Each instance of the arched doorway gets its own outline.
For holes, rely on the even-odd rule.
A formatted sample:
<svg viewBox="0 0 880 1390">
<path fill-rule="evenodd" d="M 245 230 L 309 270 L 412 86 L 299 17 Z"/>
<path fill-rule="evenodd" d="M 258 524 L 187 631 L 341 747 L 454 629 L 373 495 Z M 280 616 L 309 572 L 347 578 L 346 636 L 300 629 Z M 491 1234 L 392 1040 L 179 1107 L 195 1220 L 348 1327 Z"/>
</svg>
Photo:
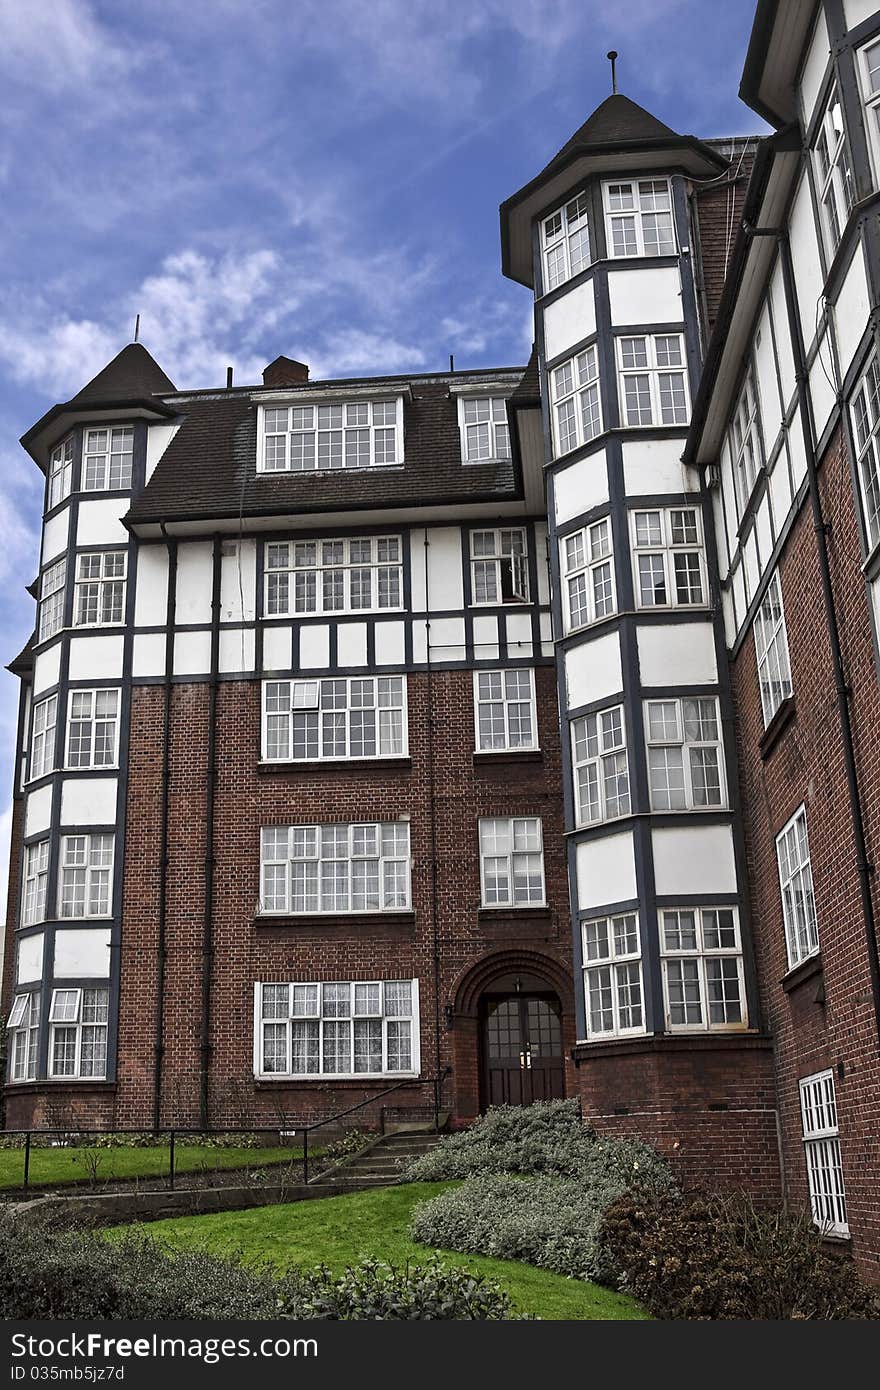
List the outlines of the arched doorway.
<svg viewBox="0 0 880 1390">
<path fill-rule="evenodd" d="M 563 1098 L 565 1091 L 561 1000 L 542 979 L 533 975 L 507 974 L 489 984 L 480 999 L 481 1098 L 483 1107 L 500 1104 L 527 1105 L 531 1102 Z"/>
</svg>

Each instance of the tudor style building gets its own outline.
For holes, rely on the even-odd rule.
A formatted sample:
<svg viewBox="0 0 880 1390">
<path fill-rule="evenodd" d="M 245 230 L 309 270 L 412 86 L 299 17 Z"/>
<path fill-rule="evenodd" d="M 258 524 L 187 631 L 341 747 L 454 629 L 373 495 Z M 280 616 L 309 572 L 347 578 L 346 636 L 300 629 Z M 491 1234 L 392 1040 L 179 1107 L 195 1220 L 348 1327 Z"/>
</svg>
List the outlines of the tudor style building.
<svg viewBox="0 0 880 1390">
<path fill-rule="evenodd" d="M 305 365 L 278 357 L 259 386 L 179 392 L 140 344 L 130 345 L 72 400 L 49 411 L 22 439 L 47 479 L 35 635 L 11 667 L 22 680 L 7 955 L 7 1126 L 75 1122 L 121 1126 L 271 1124 L 329 1116 L 369 1096 L 414 1118 L 440 1109 L 459 1125 L 490 1103 L 577 1094 L 596 1128 L 650 1137 L 695 1181 L 812 1201 L 815 1219 L 874 1273 L 880 1252 L 880 989 L 877 954 L 877 595 L 880 591 L 880 376 L 875 352 L 880 292 L 880 10 L 855 0 L 809 5 L 761 0 L 741 93 L 777 130 L 767 140 L 682 137 L 622 95 L 610 96 L 541 172 L 501 206 L 502 270 L 535 294 L 535 350 L 527 367 L 312 383 Z"/>
</svg>

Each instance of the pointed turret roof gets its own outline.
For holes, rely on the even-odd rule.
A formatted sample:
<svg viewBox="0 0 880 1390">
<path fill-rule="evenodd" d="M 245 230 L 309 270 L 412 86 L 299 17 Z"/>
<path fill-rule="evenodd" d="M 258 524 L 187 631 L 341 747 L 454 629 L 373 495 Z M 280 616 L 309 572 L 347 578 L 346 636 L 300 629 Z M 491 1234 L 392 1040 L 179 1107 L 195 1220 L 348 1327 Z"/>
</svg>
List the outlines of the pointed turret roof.
<svg viewBox="0 0 880 1390">
<path fill-rule="evenodd" d="M 614 93 L 601 103 L 541 172 L 546 175 L 563 162 L 575 151 L 593 146 L 624 146 L 633 142 L 643 143 L 680 138 L 675 131 L 622 93 Z"/>
<path fill-rule="evenodd" d="M 176 390 L 174 384 L 162 370 L 152 356 L 142 344 L 136 342 L 128 344 L 72 398 L 70 404 L 81 405 L 97 401 L 104 402 L 115 400 L 133 399 L 172 393 Z"/>
</svg>

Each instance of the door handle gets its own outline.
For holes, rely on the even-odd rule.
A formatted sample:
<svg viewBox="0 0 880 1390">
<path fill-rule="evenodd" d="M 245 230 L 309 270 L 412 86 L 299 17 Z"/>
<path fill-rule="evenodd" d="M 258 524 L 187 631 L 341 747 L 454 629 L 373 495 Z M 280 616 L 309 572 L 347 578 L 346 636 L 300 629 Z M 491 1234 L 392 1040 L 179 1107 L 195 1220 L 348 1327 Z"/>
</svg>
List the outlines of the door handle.
<svg viewBox="0 0 880 1390">
<path fill-rule="evenodd" d="M 521 1070 L 530 1070 L 532 1065 L 531 1060 L 531 1053 L 530 1048 L 525 1048 L 520 1054 L 520 1062 Z"/>
</svg>

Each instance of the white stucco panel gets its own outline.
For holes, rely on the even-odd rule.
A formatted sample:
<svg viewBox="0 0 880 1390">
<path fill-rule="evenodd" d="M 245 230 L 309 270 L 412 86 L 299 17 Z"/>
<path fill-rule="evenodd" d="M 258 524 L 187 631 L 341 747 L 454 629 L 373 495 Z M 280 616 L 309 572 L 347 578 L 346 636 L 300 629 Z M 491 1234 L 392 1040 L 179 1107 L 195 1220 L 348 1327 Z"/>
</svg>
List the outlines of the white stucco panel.
<svg viewBox="0 0 880 1390">
<path fill-rule="evenodd" d="M 431 619 L 430 630 L 430 648 L 432 660 L 437 662 L 462 661 L 466 659 L 465 642 L 465 623 L 463 618 Z"/>
<path fill-rule="evenodd" d="M 220 598 L 221 620 L 253 620 L 255 613 L 256 543 L 249 539 L 224 543 L 221 555 L 221 591 Z"/>
<path fill-rule="evenodd" d="M 553 491 L 556 523 L 559 525 L 608 501 L 609 494 L 606 455 L 604 448 L 553 473 Z"/>
<path fill-rule="evenodd" d="M 833 384 L 835 376 L 830 343 L 830 335 L 826 332 L 821 342 L 818 353 L 809 372 L 809 386 L 813 407 L 816 435 L 817 439 L 821 438 L 836 403 L 836 390 Z"/>
<path fill-rule="evenodd" d="M 70 515 L 70 509 L 69 504 L 44 523 L 40 564 L 45 565 L 66 550 L 68 543 Z"/>
<path fill-rule="evenodd" d="M 34 698 L 42 692 L 54 686 L 59 682 L 61 644 L 59 640 L 51 646 L 40 652 L 34 660 L 33 689 Z"/>
<path fill-rule="evenodd" d="M 209 631 L 177 632 L 174 641 L 174 674 L 182 675 L 206 674 L 210 671 L 211 659 L 211 635 Z"/>
<path fill-rule="evenodd" d="M 728 825 L 656 828 L 652 836 L 656 892 L 661 895 L 735 892 L 737 888 L 732 831 Z"/>
<path fill-rule="evenodd" d="M 624 441 L 622 448 L 625 488 L 628 497 L 651 496 L 664 493 L 698 490 L 694 470 L 686 469 L 681 465 L 682 441 L 673 439 Z"/>
<path fill-rule="evenodd" d="M 682 322 L 684 315 L 681 293 L 681 282 L 678 267 L 634 268 L 610 272 L 608 277 L 612 323 L 616 326 L 635 324 Z"/>
<path fill-rule="evenodd" d="M 769 306 L 766 302 L 759 319 L 754 342 L 754 351 L 757 391 L 760 404 L 760 422 L 766 457 L 769 453 L 778 435 L 782 423 L 783 413 L 770 318 Z"/>
<path fill-rule="evenodd" d="M 473 629 L 474 651 L 476 661 L 497 660 L 499 656 L 498 633 L 498 621 L 496 617 L 487 615 L 473 617 Z"/>
<path fill-rule="evenodd" d="M 213 567 L 212 542 L 187 542 L 179 544 L 177 566 L 176 621 L 181 624 L 211 622 L 211 605 L 213 581 Z"/>
<path fill-rule="evenodd" d="M 292 663 L 292 629 L 288 626 L 267 626 L 263 629 L 263 670 L 268 671 L 287 671 L 291 669 Z"/>
<path fill-rule="evenodd" d="M 77 545 L 99 546 L 103 544 L 116 544 L 129 541 L 129 534 L 120 519 L 128 511 L 131 504 L 128 497 L 82 499 L 80 500 L 77 525 Z"/>
<path fill-rule="evenodd" d="M 142 677 L 164 675 L 166 639 L 164 634 L 141 634 L 135 636 L 133 642 L 132 667 L 134 677 Z"/>
<path fill-rule="evenodd" d="M 801 106 L 805 126 L 809 124 L 819 93 L 824 73 L 830 54 L 830 43 L 824 14 L 820 5 L 817 23 L 809 45 L 800 83 Z"/>
<path fill-rule="evenodd" d="M 795 285 L 804 342 L 808 348 L 816 337 L 817 325 L 817 304 L 823 289 L 823 275 L 819 253 L 818 236 L 808 179 L 804 174 L 796 193 L 789 221 L 792 257 L 796 268 Z"/>
<path fill-rule="evenodd" d="M 712 622 L 707 620 L 671 625 L 638 625 L 637 638 L 641 683 L 645 687 L 657 687 L 669 685 L 713 683 L 717 681 L 717 673 Z"/>
<path fill-rule="evenodd" d="M 543 315 L 544 322 L 545 360 L 552 360 L 577 343 L 592 335 L 596 329 L 596 321 L 593 283 L 588 281 L 571 289 L 545 308 Z"/>
<path fill-rule="evenodd" d="M 367 663 L 367 623 L 342 623 L 337 626 L 337 662 L 340 667 L 365 667 Z"/>
<path fill-rule="evenodd" d="M 377 622 L 375 626 L 375 659 L 377 665 L 390 666 L 398 666 L 403 665 L 405 658 L 405 625 L 402 621 L 388 622 Z"/>
<path fill-rule="evenodd" d="M 532 628 L 531 616 L 527 614 L 509 612 L 505 616 L 508 655 L 513 658 L 522 658 L 531 657 L 533 653 Z"/>
<path fill-rule="evenodd" d="M 865 330 L 870 309 L 870 298 L 866 276 L 863 243 L 858 241 L 850 266 L 847 272 L 834 308 L 834 319 L 841 375 L 845 377 L 861 338 Z"/>
<path fill-rule="evenodd" d="M 255 635 L 253 629 L 239 628 L 221 629 L 219 636 L 219 670 L 223 673 L 250 672 L 254 670 L 255 662 Z"/>
<path fill-rule="evenodd" d="M 299 651 L 300 668 L 305 669 L 324 669 L 329 667 L 329 626 L 322 624 L 305 624 L 300 628 L 299 641 Z"/>
<path fill-rule="evenodd" d="M 29 793 L 26 798 L 25 819 L 25 835 L 30 836 L 49 829 L 51 816 L 52 786 L 47 784 Z"/>
<path fill-rule="evenodd" d="M 68 827 L 95 825 L 110 825 L 115 823 L 117 812 L 117 779 L 113 777 L 97 778 L 71 778 L 63 780 L 61 798 L 61 825 Z"/>
<path fill-rule="evenodd" d="M 463 608 L 462 539 L 459 527 L 430 528 L 428 532 L 428 573 L 430 609 L 434 611 L 440 610 L 459 609 Z"/>
<path fill-rule="evenodd" d="M 57 979 L 69 979 L 108 978 L 110 973 L 110 929 L 105 927 L 67 928 L 57 930 L 55 938 L 54 974 Z"/>
<path fill-rule="evenodd" d="M 72 638 L 69 645 L 69 676 L 71 680 L 78 680 L 122 677 L 124 636 L 118 635 L 80 637 Z"/>
<path fill-rule="evenodd" d="M 42 978 L 42 973 L 44 946 L 44 936 L 42 932 L 32 935 L 19 938 L 17 946 L 16 969 L 16 983 L 20 984 L 33 982 Z"/>
<path fill-rule="evenodd" d="M 567 703 L 567 708 L 572 709 L 618 694 L 623 688 L 619 635 L 615 630 L 592 640 L 587 638 L 566 650 L 564 659 Z"/>
<path fill-rule="evenodd" d="M 629 901 L 637 896 L 633 839 L 631 831 L 602 837 L 579 843 L 576 849 L 576 870 L 578 909 L 583 910 L 598 909 L 607 904 Z"/>
<path fill-rule="evenodd" d="M 777 534 L 779 533 L 790 509 L 792 497 L 788 466 L 788 458 L 787 449 L 783 447 L 769 476 L 769 490 L 774 522 Z"/>
<path fill-rule="evenodd" d="M 146 473 L 146 482 L 149 480 L 159 460 L 179 428 L 179 421 L 171 424 L 151 424 L 148 429 L 147 438 Z"/>
<path fill-rule="evenodd" d="M 168 554 L 164 544 L 155 545 L 143 544 L 138 548 L 136 570 L 135 626 L 155 626 L 166 624 L 167 614 Z"/>
</svg>

